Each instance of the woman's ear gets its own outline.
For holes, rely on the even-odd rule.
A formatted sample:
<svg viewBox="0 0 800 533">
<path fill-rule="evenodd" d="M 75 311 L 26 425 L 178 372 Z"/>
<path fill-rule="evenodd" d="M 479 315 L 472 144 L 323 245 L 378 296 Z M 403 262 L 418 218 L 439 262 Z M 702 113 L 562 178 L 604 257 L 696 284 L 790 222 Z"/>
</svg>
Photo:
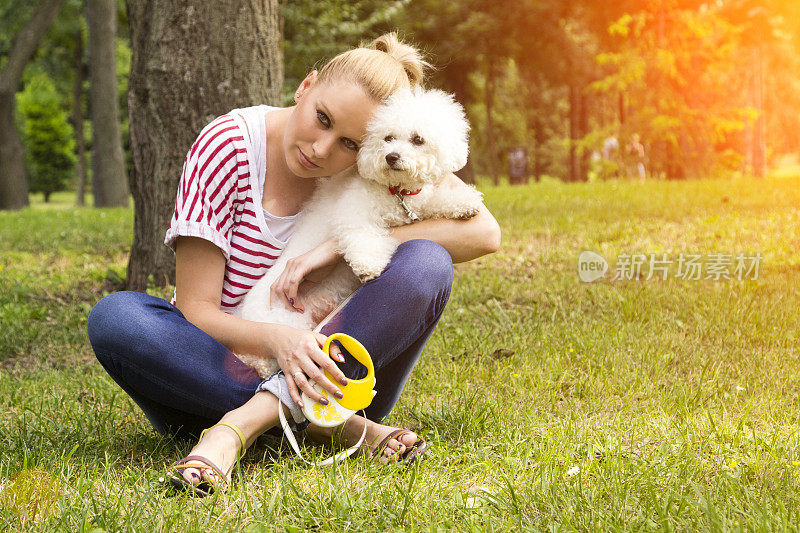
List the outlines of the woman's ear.
<svg viewBox="0 0 800 533">
<path fill-rule="evenodd" d="M 317 71 L 313 69 L 304 79 L 296 91 L 294 97 L 295 102 L 298 103 L 299 99 L 312 87 L 316 79 L 317 75 Z"/>
</svg>

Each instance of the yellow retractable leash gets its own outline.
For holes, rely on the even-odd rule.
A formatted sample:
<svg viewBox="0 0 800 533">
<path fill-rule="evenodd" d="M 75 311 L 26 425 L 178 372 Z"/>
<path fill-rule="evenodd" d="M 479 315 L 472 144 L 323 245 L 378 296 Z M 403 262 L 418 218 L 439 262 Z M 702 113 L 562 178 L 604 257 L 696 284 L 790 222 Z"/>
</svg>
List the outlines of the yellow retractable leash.
<svg viewBox="0 0 800 533">
<path fill-rule="evenodd" d="M 324 352 L 330 356 L 330 346 L 333 340 L 338 340 L 342 345 L 356 360 L 367 368 L 367 376 L 360 380 L 348 379 L 347 385 L 337 385 L 344 395 L 340 400 L 332 396 L 318 384 L 312 382 L 314 389 L 329 401 L 327 405 L 316 402 L 309 398 L 305 392 L 302 393 L 303 413 L 310 422 L 323 427 L 333 427 L 341 424 L 358 411 L 366 408 L 371 402 L 376 393 L 374 389 L 375 381 L 374 367 L 368 352 L 358 340 L 343 333 L 335 333 L 327 338 L 322 348 Z M 337 382 L 332 375 L 325 371 L 324 375 L 332 382 Z"/>
<path fill-rule="evenodd" d="M 302 393 L 303 413 L 311 423 L 323 427 L 334 427 L 342 424 L 358 411 L 368 407 L 376 393 L 374 387 L 376 382 L 374 367 L 368 351 L 358 340 L 344 333 L 336 333 L 329 336 L 321 348 L 330 358 L 330 349 L 332 342 L 338 340 L 341 344 L 356 360 L 367 368 L 367 376 L 361 379 L 348 379 L 347 385 L 336 384 L 344 395 L 341 399 L 335 398 L 313 380 L 308 380 L 315 390 L 329 401 L 326 405 L 313 400 L 304 392 Z M 302 456 L 293 433 L 286 420 L 282 406 L 278 406 L 279 418 L 284 431 L 293 449 L 302 460 L 316 466 L 326 466 L 350 456 L 357 451 L 365 438 L 367 426 L 365 421 L 363 432 L 358 442 L 352 447 L 321 462 L 313 463 L 307 460 Z M 318 332 L 350 299 L 349 297 L 324 319 L 313 331 Z M 337 382 L 326 370 L 324 375 L 332 382 Z"/>
</svg>

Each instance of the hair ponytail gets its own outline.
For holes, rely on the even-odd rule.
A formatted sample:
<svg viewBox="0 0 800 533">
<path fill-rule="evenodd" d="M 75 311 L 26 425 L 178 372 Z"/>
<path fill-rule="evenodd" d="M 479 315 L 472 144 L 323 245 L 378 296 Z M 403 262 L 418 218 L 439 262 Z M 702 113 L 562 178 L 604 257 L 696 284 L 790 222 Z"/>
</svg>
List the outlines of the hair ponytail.
<svg viewBox="0 0 800 533">
<path fill-rule="evenodd" d="M 374 40 L 370 45 L 375 49 L 386 53 L 399 62 L 403 67 L 407 75 L 412 86 L 422 84 L 424 73 L 424 68 L 431 66 L 422 59 L 420 52 L 415 48 L 400 41 L 394 31 L 383 35 Z"/>
<path fill-rule="evenodd" d="M 398 89 L 411 87 L 422 84 L 424 69 L 430 65 L 422 59 L 421 53 L 414 47 L 400 41 L 395 33 L 391 32 L 380 36 L 368 45 L 359 47 L 337 55 L 320 69 L 317 83 L 330 83 L 336 81 L 348 81 L 358 83 L 373 98 L 378 101 L 385 100 Z"/>
</svg>

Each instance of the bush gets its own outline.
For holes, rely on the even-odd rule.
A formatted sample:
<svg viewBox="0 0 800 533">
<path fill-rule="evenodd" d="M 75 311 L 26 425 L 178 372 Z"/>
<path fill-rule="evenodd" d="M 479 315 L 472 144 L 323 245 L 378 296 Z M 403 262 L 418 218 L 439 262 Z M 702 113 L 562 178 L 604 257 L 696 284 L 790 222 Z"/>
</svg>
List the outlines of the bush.
<svg viewBox="0 0 800 533">
<path fill-rule="evenodd" d="M 73 130 L 69 123 L 67 114 L 61 106 L 60 96 L 50 78 L 44 72 L 37 72 L 28 78 L 23 91 L 16 96 L 20 118 L 19 122 L 26 154 L 26 167 L 29 179 L 30 192 L 42 192 L 46 202 L 52 192 L 64 190 L 71 177 L 75 162 Z"/>
</svg>

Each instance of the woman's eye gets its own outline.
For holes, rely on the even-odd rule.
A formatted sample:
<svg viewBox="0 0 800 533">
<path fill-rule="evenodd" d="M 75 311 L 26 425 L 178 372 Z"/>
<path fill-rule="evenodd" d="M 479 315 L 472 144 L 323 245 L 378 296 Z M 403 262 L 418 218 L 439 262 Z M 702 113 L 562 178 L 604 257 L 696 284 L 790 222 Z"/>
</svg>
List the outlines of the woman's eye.
<svg viewBox="0 0 800 533">
<path fill-rule="evenodd" d="M 345 138 L 344 137 L 343 142 L 347 149 L 354 151 L 358 151 L 358 146 L 354 141 L 350 139 Z"/>
<path fill-rule="evenodd" d="M 390 135 L 389 135 L 384 138 L 385 143 L 386 142 L 390 142 L 394 140 L 394 137 Z"/>
<path fill-rule="evenodd" d="M 416 135 L 412 137 L 411 141 L 413 144 L 418 146 L 424 144 L 424 139 L 418 135 Z"/>
<path fill-rule="evenodd" d="M 320 123 L 326 128 L 330 126 L 330 120 L 328 116 L 323 112 L 321 111 L 317 111 L 317 117 Z"/>
</svg>

